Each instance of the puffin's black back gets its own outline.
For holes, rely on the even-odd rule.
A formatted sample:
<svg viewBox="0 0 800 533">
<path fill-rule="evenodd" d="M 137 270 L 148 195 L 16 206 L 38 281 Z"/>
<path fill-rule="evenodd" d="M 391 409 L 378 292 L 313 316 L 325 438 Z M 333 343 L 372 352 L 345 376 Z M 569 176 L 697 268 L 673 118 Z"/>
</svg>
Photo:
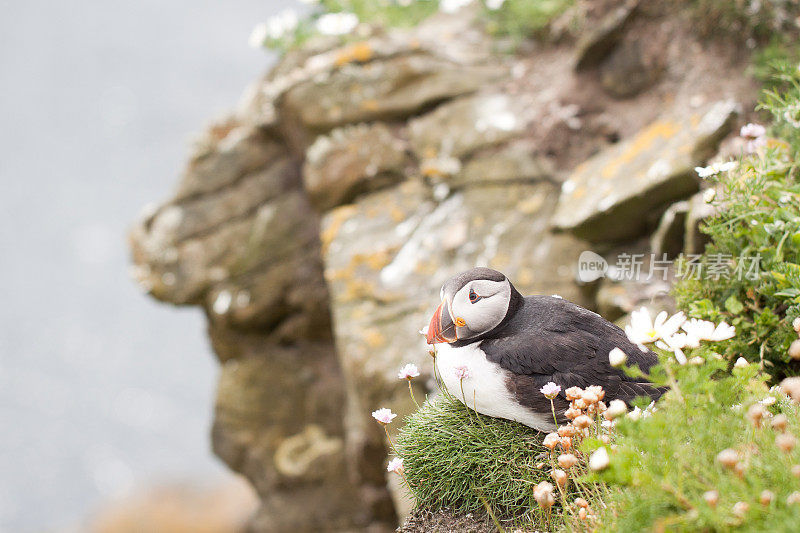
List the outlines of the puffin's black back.
<svg viewBox="0 0 800 533">
<path fill-rule="evenodd" d="M 515 295 L 506 318 L 498 327 L 482 337 L 481 347 L 488 359 L 512 373 L 509 384 L 518 402 L 539 412 L 550 411 L 549 401 L 538 391 L 545 383 L 552 381 L 562 386 L 562 391 L 556 401 L 557 407 L 562 410 L 569 406 L 563 391 L 575 385 L 582 388 L 592 385 L 601 385 L 606 392 L 606 402 L 620 398 L 628 403 L 638 396 L 647 396 L 656 399 L 664 392 L 641 378 L 632 378 L 610 365 L 608 355 L 616 346 L 628 355 L 627 365 L 636 365 L 646 373 L 657 363 L 657 356 L 652 351 L 642 352 L 637 345 L 630 342 L 623 330 L 596 314 L 568 301 L 556 297 L 542 296 L 522 297 L 514 290 Z"/>
</svg>

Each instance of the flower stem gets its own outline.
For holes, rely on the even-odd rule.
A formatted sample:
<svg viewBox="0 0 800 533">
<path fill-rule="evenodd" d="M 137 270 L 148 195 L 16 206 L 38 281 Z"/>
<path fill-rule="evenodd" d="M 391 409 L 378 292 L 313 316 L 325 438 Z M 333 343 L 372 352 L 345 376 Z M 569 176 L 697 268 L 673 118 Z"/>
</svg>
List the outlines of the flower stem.
<svg viewBox="0 0 800 533">
<path fill-rule="evenodd" d="M 406 478 L 405 472 L 401 471 L 399 474 L 409 490 L 414 496 L 414 497 L 418 497 L 417 496 L 413 488 L 410 484 L 407 477 Z"/>
<path fill-rule="evenodd" d="M 681 403 L 685 403 L 684 398 L 679 388 L 673 371 L 670 363 L 669 362 L 663 365 L 663 366 L 667 375 L 669 385 L 671 389 L 675 391 L 676 396 L 677 396 Z"/>
<path fill-rule="evenodd" d="M 402 456 L 398 450 L 395 446 L 391 437 L 388 431 L 388 428 L 386 424 L 382 424 L 388 441 L 390 445 L 391 450 L 394 452 L 395 456 L 402 458 Z M 402 469 L 398 474 L 400 475 L 409 490 L 414 497 L 417 498 L 417 495 L 407 478 L 404 471 Z"/>
<path fill-rule="evenodd" d="M 470 407 L 468 405 L 466 401 L 465 394 L 463 387 L 463 378 L 461 378 L 460 381 L 460 387 L 462 395 L 463 403 L 467 411 L 470 420 L 472 419 L 470 411 Z"/>
<path fill-rule="evenodd" d="M 558 424 L 557 417 L 555 412 L 554 403 L 552 397 L 551 399 L 550 397 L 549 402 L 550 400 L 551 410 L 556 428 L 558 428 Z"/>
<path fill-rule="evenodd" d="M 415 398 L 410 378 L 407 381 L 410 394 L 413 401 L 418 409 L 420 408 L 420 405 Z"/>
<path fill-rule="evenodd" d="M 388 441 L 393 452 L 399 457 L 401 457 L 401 455 L 396 448 L 394 444 L 388 431 L 388 429 L 387 425 L 383 424 L 382 425 L 385 431 Z"/>
<path fill-rule="evenodd" d="M 482 427 L 485 427 L 485 425 L 481 419 L 481 415 L 480 414 L 477 410 L 477 406 L 476 393 L 474 389 L 473 392 L 473 404 L 474 410 L 476 413 L 476 419 Z"/>
</svg>

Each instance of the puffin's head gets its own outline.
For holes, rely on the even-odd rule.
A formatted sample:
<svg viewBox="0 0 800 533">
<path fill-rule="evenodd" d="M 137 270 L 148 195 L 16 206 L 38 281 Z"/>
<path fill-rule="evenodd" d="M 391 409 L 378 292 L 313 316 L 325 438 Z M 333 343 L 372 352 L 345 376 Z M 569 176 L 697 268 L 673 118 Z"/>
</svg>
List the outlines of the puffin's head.
<svg viewBox="0 0 800 533">
<path fill-rule="evenodd" d="M 488 268 L 478 267 L 462 273 L 450 279 L 443 285 L 440 295 L 442 302 L 434 313 L 427 330 L 427 343 L 431 344 L 444 342 L 451 343 L 456 341 L 472 339 L 490 331 L 501 323 L 508 313 L 512 297 L 515 290 L 504 274 Z"/>
</svg>

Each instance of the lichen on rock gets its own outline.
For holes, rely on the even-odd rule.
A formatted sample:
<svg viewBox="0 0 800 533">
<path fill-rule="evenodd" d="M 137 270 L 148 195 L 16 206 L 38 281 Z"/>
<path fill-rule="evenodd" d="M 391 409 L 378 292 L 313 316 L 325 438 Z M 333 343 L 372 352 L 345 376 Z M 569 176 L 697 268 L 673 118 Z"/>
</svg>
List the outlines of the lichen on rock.
<svg viewBox="0 0 800 533">
<path fill-rule="evenodd" d="M 648 228 L 648 217 L 654 213 L 660 213 L 673 201 L 682 199 L 697 191 L 700 186 L 693 168 L 714 153 L 719 142 L 730 130 L 737 106 L 733 101 L 718 101 L 695 111 L 670 110 L 631 138 L 581 164 L 564 184 L 558 210 L 552 223 L 559 229 L 567 229 L 584 238 L 594 241 L 608 241 L 632 239 L 643 235 Z"/>
</svg>

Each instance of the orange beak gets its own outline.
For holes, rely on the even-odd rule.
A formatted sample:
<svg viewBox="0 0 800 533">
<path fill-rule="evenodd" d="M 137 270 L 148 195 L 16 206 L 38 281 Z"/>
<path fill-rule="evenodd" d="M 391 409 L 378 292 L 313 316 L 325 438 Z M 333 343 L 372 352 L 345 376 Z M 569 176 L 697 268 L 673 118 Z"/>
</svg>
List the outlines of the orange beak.
<svg viewBox="0 0 800 533">
<path fill-rule="evenodd" d="M 450 314 L 445 307 L 444 300 L 437 308 L 432 317 L 428 327 L 426 338 L 428 344 L 432 344 L 444 342 L 451 343 L 457 341 L 456 327 L 450 316 Z"/>
</svg>

